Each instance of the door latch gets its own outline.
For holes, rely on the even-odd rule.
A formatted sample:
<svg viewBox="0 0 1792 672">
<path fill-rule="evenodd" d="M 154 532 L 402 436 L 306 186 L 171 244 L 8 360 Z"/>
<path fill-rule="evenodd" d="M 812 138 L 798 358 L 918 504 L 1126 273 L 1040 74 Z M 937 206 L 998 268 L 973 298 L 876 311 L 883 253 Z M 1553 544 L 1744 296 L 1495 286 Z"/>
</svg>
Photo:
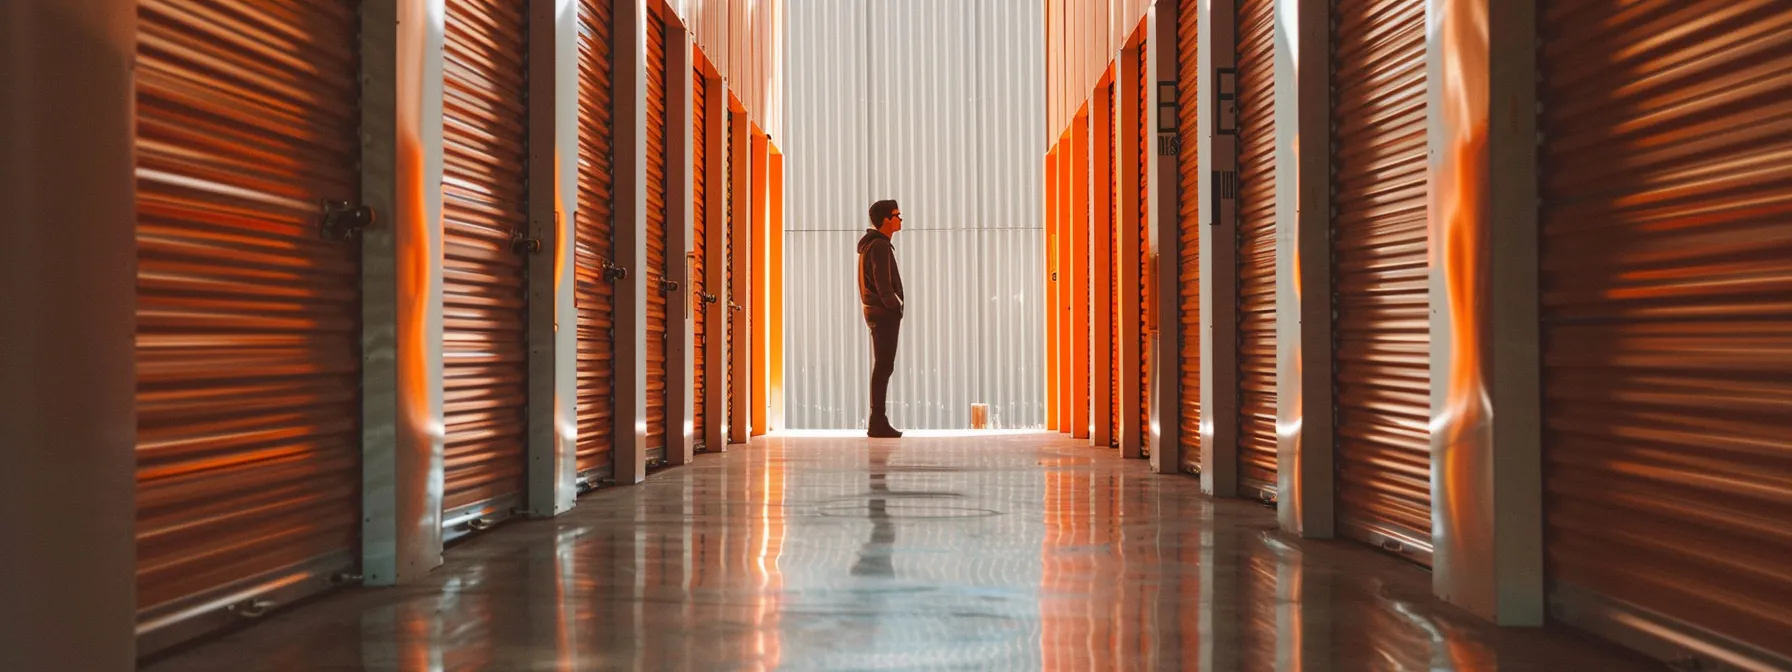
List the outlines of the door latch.
<svg viewBox="0 0 1792 672">
<path fill-rule="evenodd" d="M 360 232 L 373 224 L 377 218 L 372 207 L 364 205 L 357 206 L 347 201 L 338 201 L 323 202 L 323 215 L 319 226 L 320 234 L 324 239 L 345 242 L 356 238 Z"/>
<path fill-rule="evenodd" d="M 511 245 L 512 252 L 517 255 L 534 254 L 540 253 L 543 248 L 542 242 L 536 238 L 528 238 L 521 232 L 517 232 L 513 234 Z"/>
<path fill-rule="evenodd" d="M 671 280 L 661 280 L 659 289 L 662 294 L 672 294 L 678 292 L 680 287 L 679 281 Z"/>
<path fill-rule="evenodd" d="M 600 267 L 602 274 L 602 278 L 606 281 L 614 283 L 628 278 L 628 269 L 614 264 L 611 260 L 603 259 Z"/>
</svg>

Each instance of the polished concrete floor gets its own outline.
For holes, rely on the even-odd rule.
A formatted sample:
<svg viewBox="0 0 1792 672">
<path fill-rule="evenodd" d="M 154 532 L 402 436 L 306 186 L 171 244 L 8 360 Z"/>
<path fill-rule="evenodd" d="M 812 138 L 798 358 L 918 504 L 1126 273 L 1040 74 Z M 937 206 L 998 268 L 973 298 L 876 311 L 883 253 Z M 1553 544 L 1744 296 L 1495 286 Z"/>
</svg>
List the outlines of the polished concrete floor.
<svg viewBox="0 0 1792 672">
<path fill-rule="evenodd" d="M 1151 475 L 1145 464 L 1044 434 L 906 438 L 898 441 L 819 437 L 772 438 L 651 475 L 646 484 L 591 492 L 560 519 L 509 524 L 456 545 L 429 581 L 413 586 L 343 592 L 266 617 L 265 621 L 155 662 L 151 670 L 846 670 L 943 669 L 1006 670 L 1568 670 L 1580 672 L 1650 669 L 1646 662 L 1568 632 L 1493 628 L 1431 597 L 1427 571 L 1353 542 L 1307 542 L 1276 533 L 1272 510 L 1252 503 L 1205 499 L 1192 477 Z"/>
</svg>

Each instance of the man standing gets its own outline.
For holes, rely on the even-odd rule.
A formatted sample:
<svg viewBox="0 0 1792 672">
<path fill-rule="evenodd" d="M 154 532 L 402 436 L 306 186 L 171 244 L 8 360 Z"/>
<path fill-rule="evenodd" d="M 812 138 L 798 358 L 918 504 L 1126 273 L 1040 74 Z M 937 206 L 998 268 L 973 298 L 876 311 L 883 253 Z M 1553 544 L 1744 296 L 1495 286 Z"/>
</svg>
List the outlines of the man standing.
<svg viewBox="0 0 1792 672">
<path fill-rule="evenodd" d="M 874 358 L 870 385 L 871 413 L 868 425 L 868 436 L 874 438 L 900 438 L 903 434 L 892 426 L 887 415 L 887 393 L 889 380 L 892 375 L 900 328 L 904 312 L 904 298 L 901 277 L 894 254 L 891 237 L 902 228 L 902 216 L 895 200 L 881 200 L 871 206 L 869 212 L 871 226 L 857 244 L 859 259 L 859 287 L 865 320 L 871 332 Z"/>
</svg>

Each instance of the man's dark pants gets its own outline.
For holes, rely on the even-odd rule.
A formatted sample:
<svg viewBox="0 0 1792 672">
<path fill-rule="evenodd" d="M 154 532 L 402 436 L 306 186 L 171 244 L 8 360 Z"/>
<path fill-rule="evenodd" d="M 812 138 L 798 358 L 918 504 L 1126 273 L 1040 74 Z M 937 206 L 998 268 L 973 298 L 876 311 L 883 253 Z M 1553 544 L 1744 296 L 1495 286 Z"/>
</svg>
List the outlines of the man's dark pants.
<svg viewBox="0 0 1792 672">
<path fill-rule="evenodd" d="M 888 422 L 887 409 L 887 393 L 889 380 L 893 371 L 902 317 L 899 313 L 878 308 L 866 308 L 865 316 L 872 335 L 873 363 L 870 386 L 871 406 L 871 422 L 875 424 L 879 421 Z"/>
</svg>

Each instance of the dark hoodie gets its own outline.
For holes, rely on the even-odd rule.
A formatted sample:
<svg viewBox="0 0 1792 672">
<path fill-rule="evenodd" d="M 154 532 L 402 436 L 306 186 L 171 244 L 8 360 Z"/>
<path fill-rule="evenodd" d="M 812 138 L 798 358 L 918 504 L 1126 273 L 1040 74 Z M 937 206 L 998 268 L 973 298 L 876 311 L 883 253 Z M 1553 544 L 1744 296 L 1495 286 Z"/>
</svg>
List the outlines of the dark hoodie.
<svg viewBox="0 0 1792 672">
<path fill-rule="evenodd" d="M 876 229 L 868 229 L 857 245 L 859 257 L 859 287 L 862 305 L 868 313 L 875 309 L 894 313 L 900 318 L 904 307 L 904 298 L 902 281 L 890 238 Z"/>
</svg>

